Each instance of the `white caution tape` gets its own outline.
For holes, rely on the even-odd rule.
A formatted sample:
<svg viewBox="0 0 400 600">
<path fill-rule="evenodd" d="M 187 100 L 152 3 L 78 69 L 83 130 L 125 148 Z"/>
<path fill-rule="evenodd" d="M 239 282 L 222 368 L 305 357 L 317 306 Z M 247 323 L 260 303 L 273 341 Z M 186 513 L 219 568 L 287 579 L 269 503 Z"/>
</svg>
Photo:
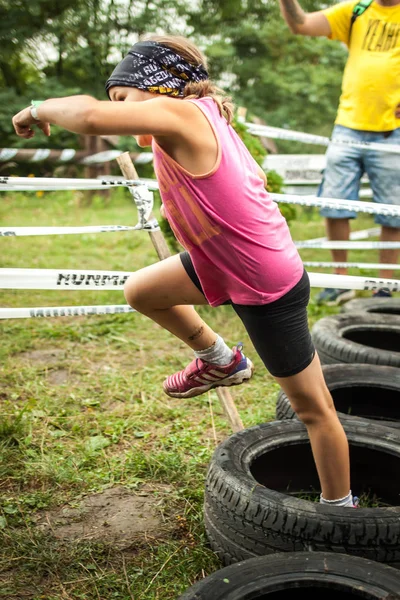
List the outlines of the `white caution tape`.
<svg viewBox="0 0 400 600">
<path fill-rule="evenodd" d="M 321 198 L 314 196 L 301 196 L 286 194 L 281 194 L 271 193 L 270 197 L 278 203 L 290 203 L 308 206 L 325 207 L 340 210 L 348 210 L 356 212 L 363 212 L 371 214 L 379 214 L 387 216 L 393 216 L 400 217 L 400 205 L 380 204 L 370 202 L 329 198 Z"/>
<path fill-rule="evenodd" d="M 62 150 L 59 160 L 63 162 L 66 162 L 71 160 L 75 157 L 76 153 L 76 150 L 74 149 L 66 149 Z"/>
<path fill-rule="evenodd" d="M 330 144 L 344 145 L 350 147 L 400 154 L 400 145 L 369 142 L 355 142 L 349 139 L 336 137 L 333 139 L 327 137 L 290 130 L 250 123 L 246 123 L 249 133 L 263 137 L 268 137 L 272 139 L 280 139 L 296 141 L 313 144 L 327 146 Z"/>
<path fill-rule="evenodd" d="M 330 141 L 329 137 L 312 134 L 286 129 L 269 126 L 253 124 L 248 122 L 244 124 L 247 126 L 249 133 L 259 136 L 269 137 L 273 139 L 279 139 L 296 141 L 324 146 L 328 146 Z"/>
<path fill-rule="evenodd" d="M 115 149 L 113 150 L 106 150 L 80 159 L 80 163 L 88 165 L 94 164 L 94 165 L 112 161 L 124 152 Z M 27 157 L 24 159 L 32 162 L 36 162 L 45 160 L 51 155 L 52 149 L 42 148 L 44 149 L 30 149 L 31 158 Z M 0 151 L 0 162 L 5 162 L 15 157 L 18 161 L 18 154 L 20 151 L 24 152 L 24 148 L 19 148 L 15 149 L 11 148 L 2 148 Z M 66 162 L 75 158 L 77 151 L 74 149 L 53 149 L 61 154 L 54 160 Z M 153 160 L 153 154 L 150 152 L 143 152 L 136 155 L 134 162 L 136 164 L 147 164 Z"/>
<path fill-rule="evenodd" d="M 393 292 L 396 292 L 400 291 L 400 280 L 355 276 L 319 273 L 309 273 L 310 283 L 311 287 L 326 288 L 352 289 L 357 290 L 370 290 L 374 291 L 381 288 L 386 288 Z"/>
<path fill-rule="evenodd" d="M 135 187 L 144 185 L 150 190 L 155 190 L 159 188 L 157 181 L 152 179 L 133 180 L 115 179 L 92 179 L 44 178 L 0 177 L 0 191 L 19 191 L 81 189 L 104 189 L 116 186 Z M 370 214 L 379 214 L 387 216 L 400 216 L 400 206 L 389 204 L 379 204 L 370 202 L 331 198 L 321 198 L 314 196 L 270 193 L 271 199 L 278 203 L 285 203 L 298 204 L 304 206 L 326 207 L 341 210 L 350 210 L 356 212 L 364 212 Z"/>
<path fill-rule="evenodd" d="M 308 267 L 327 268 L 351 268 L 366 269 L 389 270 L 400 270 L 400 264 L 371 263 L 340 262 L 327 262 L 307 261 L 303 261 L 304 266 Z"/>
<path fill-rule="evenodd" d="M 48 149 L 38 149 L 30 159 L 30 162 L 38 162 L 46 160 L 49 156 L 52 150 Z"/>
<path fill-rule="evenodd" d="M 75 306 L 53 307 L 12 308 L 0 308 L 0 319 L 25 318 L 63 317 L 86 316 L 129 313 L 137 311 L 128 305 L 95 305 L 91 306 Z"/>
<path fill-rule="evenodd" d="M 0 236 L 6 236 L 10 237 L 15 236 L 50 235 L 61 235 L 70 234 L 114 232 L 118 231 L 139 230 L 159 231 L 160 229 L 156 218 L 149 219 L 153 209 L 154 199 L 154 195 L 144 183 L 127 188 L 131 191 L 137 209 L 139 218 L 137 225 L 132 227 L 126 226 L 97 226 L 75 227 L 40 227 L 36 228 L 28 227 L 6 227 L 0 228 Z"/>
<path fill-rule="evenodd" d="M 122 290 L 126 281 L 131 274 L 130 272 L 74 270 L 34 269 L 0 269 L 0 289 L 43 289 L 94 290 Z M 308 273 L 312 287 L 334 287 L 346 289 L 378 289 L 378 287 L 385 287 L 398 292 L 400 288 L 400 280 L 361 277 L 330 274 Z"/>
<path fill-rule="evenodd" d="M 88 186 L 96 186 L 97 190 L 106 187 L 112 187 L 125 186 L 125 187 L 146 185 L 150 190 L 154 190 L 158 189 L 158 184 L 156 180 L 150 179 L 141 179 L 127 180 L 123 178 L 109 178 L 105 177 L 101 178 L 63 178 L 27 177 L 0 176 L 0 189 L 12 189 L 19 186 L 32 188 L 35 191 L 49 188 L 62 190 L 66 187 L 73 189 L 84 189 Z"/>
<path fill-rule="evenodd" d="M 124 226 L 118 225 L 94 226 L 72 227 L 0 227 L 0 237 L 28 236 L 61 235 L 92 233 L 101 233 L 129 231 L 137 230 L 141 229 L 158 230 L 160 229 L 156 221 L 152 220 L 151 222 L 146 222 L 141 226 Z"/>
<path fill-rule="evenodd" d="M 71 270 L 39 269 L 0 269 L 0 288 L 5 289 L 44 289 L 53 290 L 57 289 L 70 290 L 123 290 L 124 285 L 130 274 L 129 272 L 109 271 Z"/>
<path fill-rule="evenodd" d="M 4 148 L 0 150 L 0 161 L 6 161 L 10 160 L 14 157 L 15 157 L 19 150 L 18 149 Z"/>
<path fill-rule="evenodd" d="M 400 242 L 385 242 L 375 241 L 371 242 L 353 241 L 326 241 L 316 242 L 312 240 L 307 240 L 305 241 L 296 241 L 295 244 L 297 248 L 309 248 L 332 249 L 347 249 L 351 250 L 358 249 L 400 249 Z"/>
<path fill-rule="evenodd" d="M 130 187 L 129 190 L 131 191 L 138 213 L 139 218 L 138 223 L 136 227 L 138 229 L 145 229 L 153 209 L 154 199 L 154 194 L 148 189 L 146 185 L 142 185 L 140 186 Z"/>
<path fill-rule="evenodd" d="M 122 154 L 122 151 L 116 150 L 109 150 L 101 152 L 85 157 L 81 161 L 81 163 L 88 165 L 101 163 L 108 162 L 113 160 Z"/>
<path fill-rule="evenodd" d="M 7 184 L 4 185 L 0 184 L 0 191 L 9 192 L 30 192 L 43 191 L 47 192 L 54 191 L 73 191 L 73 192 L 81 190 L 83 191 L 96 190 L 102 190 L 111 189 L 116 186 L 110 185 L 102 185 L 98 184 L 80 185 L 60 185 L 56 184 L 52 185 L 41 186 L 15 185 L 15 186 Z"/>
</svg>

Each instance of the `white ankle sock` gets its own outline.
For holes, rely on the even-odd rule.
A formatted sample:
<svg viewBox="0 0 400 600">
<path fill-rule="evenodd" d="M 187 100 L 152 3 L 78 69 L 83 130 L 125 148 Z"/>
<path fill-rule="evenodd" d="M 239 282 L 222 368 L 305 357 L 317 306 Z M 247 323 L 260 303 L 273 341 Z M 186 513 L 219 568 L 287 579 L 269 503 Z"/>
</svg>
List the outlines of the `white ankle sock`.
<svg viewBox="0 0 400 600">
<path fill-rule="evenodd" d="M 195 356 L 206 362 L 217 365 L 224 366 L 228 364 L 232 361 L 233 355 L 232 349 L 228 347 L 224 340 L 218 334 L 216 341 L 210 347 L 203 350 L 194 352 Z"/>
<path fill-rule="evenodd" d="M 320 503 L 323 504 L 332 506 L 349 507 L 353 507 L 354 505 L 353 496 L 351 490 L 350 490 L 349 494 L 345 497 L 333 500 L 327 500 L 322 497 L 322 493 L 320 496 Z"/>
</svg>

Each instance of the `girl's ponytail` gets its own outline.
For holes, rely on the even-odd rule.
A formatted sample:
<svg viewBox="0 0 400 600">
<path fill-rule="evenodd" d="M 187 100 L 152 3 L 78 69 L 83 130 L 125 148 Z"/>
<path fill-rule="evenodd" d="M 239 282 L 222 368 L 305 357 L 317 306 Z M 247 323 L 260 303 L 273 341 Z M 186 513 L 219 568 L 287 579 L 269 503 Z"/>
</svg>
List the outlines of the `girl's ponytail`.
<svg viewBox="0 0 400 600">
<path fill-rule="evenodd" d="M 209 80 L 206 80 L 195 83 L 195 82 L 188 83 L 184 89 L 184 98 L 194 98 L 211 97 L 217 105 L 221 116 L 225 117 L 228 123 L 231 123 L 233 118 L 234 108 L 232 101 L 228 97 L 224 96 L 224 92 L 215 85 Z"/>
</svg>

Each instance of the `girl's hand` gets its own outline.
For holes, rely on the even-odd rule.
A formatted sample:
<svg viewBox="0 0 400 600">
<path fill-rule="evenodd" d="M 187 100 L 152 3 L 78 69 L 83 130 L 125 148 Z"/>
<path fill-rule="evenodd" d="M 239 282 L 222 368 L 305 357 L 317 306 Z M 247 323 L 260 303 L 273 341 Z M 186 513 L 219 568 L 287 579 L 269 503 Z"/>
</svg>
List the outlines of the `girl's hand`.
<svg viewBox="0 0 400 600">
<path fill-rule="evenodd" d="M 40 129 L 41 129 L 46 136 L 50 136 L 50 124 L 46 122 L 39 121 L 33 118 L 29 107 L 24 109 L 18 113 L 13 117 L 12 121 L 15 131 L 17 135 L 26 139 L 32 138 L 35 134 L 35 133 L 31 126 L 36 125 Z"/>
<path fill-rule="evenodd" d="M 400 119 L 400 103 L 396 106 L 395 113 L 395 117 L 398 119 Z"/>
</svg>

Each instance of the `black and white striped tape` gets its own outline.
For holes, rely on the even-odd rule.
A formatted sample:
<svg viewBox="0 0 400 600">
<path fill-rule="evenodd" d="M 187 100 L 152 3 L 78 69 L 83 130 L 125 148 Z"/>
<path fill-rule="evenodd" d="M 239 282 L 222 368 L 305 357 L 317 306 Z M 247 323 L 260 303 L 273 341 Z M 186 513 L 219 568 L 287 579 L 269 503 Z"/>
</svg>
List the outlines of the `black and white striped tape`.
<svg viewBox="0 0 400 600">
<path fill-rule="evenodd" d="M 76 290 L 123 290 L 124 285 L 131 273 L 122 271 L 63 270 L 47 269 L 0 269 L 0 289 L 51 289 Z M 369 277 L 316 273 L 309 273 L 311 287 L 334 287 L 346 289 L 366 290 L 377 289 L 382 286 L 394 291 L 400 291 L 400 280 Z"/>
<path fill-rule="evenodd" d="M 75 306 L 53 307 L 10 308 L 0 308 L 0 319 L 25 318 L 67 317 L 86 316 L 132 313 L 137 311 L 128 305 L 91 305 L 86 306 Z"/>
</svg>

